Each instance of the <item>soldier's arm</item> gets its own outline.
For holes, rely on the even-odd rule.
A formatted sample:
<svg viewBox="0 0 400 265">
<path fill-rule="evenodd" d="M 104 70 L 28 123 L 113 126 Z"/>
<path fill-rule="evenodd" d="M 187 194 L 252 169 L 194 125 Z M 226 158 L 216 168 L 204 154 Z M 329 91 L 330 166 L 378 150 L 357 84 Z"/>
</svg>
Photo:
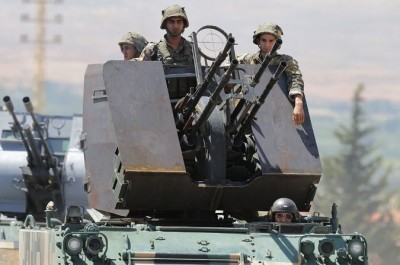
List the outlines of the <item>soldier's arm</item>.
<svg viewBox="0 0 400 265">
<path fill-rule="evenodd" d="M 296 95 L 301 95 L 303 98 L 304 92 L 304 82 L 302 76 L 302 74 L 299 68 L 298 62 L 290 56 L 286 55 L 282 55 L 281 60 L 284 60 L 287 64 L 285 71 L 287 78 L 289 94 L 289 98 L 294 101 Z"/>
<path fill-rule="evenodd" d="M 251 60 L 250 61 L 251 57 L 251 54 L 250 53 L 247 53 L 243 54 L 236 56 L 237 61 L 238 59 L 239 64 L 249 64 Z"/>
<path fill-rule="evenodd" d="M 148 44 L 143 50 L 141 54 L 137 59 L 137 61 L 150 61 L 152 60 L 151 57 L 157 46 L 156 45 L 154 42 L 149 42 Z"/>
<path fill-rule="evenodd" d="M 285 71 L 287 78 L 289 94 L 289 98 L 294 101 L 294 106 L 292 114 L 292 119 L 296 125 L 301 125 L 304 121 L 305 117 L 303 105 L 304 87 L 304 83 L 301 72 L 299 68 L 298 62 L 290 56 L 286 55 L 279 55 L 279 61 L 285 61 L 287 64 Z"/>
</svg>

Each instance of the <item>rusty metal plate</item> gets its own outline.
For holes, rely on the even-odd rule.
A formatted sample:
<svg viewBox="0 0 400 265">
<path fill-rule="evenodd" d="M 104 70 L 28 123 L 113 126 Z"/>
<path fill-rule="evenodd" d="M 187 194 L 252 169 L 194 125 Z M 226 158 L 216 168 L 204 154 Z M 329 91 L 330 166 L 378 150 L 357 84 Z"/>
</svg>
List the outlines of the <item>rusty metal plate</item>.
<svg viewBox="0 0 400 265">
<path fill-rule="evenodd" d="M 271 91 L 256 116 L 257 118 L 252 125 L 252 130 L 255 137 L 261 165 L 264 173 L 279 172 L 286 174 L 310 174 L 321 175 L 322 169 L 318 150 L 310 118 L 306 99 L 303 97 L 303 105 L 305 116 L 305 122 L 300 126 L 296 126 L 292 119 L 292 114 L 294 103 L 288 97 L 288 88 L 285 74 L 282 74 L 280 78 Z M 259 96 L 265 88 L 273 72 L 275 72 L 276 67 L 270 66 L 264 74 L 255 89 Z M 248 73 L 253 72 L 252 68 L 256 69 L 260 66 L 248 65 L 243 68 L 246 68 Z"/>
<path fill-rule="evenodd" d="M 83 128 L 82 132 L 85 136 L 86 140 L 84 149 L 88 196 L 89 200 L 89 207 L 124 216 L 128 214 L 128 210 L 115 210 L 116 199 L 111 188 L 111 180 L 114 173 L 113 162 L 116 145 L 114 130 L 111 121 L 111 116 L 108 105 L 107 96 L 105 92 L 103 77 L 103 64 L 99 65 L 89 65 L 85 73 L 84 86 L 83 123 Z"/>
<path fill-rule="evenodd" d="M 164 74 L 161 62 L 140 62 L 118 61 L 110 61 L 104 64 L 103 75 L 108 97 L 113 126 L 122 163 L 126 171 L 186 172 L 181 152 Z"/>
</svg>

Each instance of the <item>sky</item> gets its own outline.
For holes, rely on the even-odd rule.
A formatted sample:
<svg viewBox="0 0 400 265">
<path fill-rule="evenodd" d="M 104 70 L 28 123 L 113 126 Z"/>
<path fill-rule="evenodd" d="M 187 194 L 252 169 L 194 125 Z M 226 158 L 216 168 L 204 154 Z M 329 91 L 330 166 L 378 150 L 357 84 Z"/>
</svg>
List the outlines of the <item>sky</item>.
<svg viewBox="0 0 400 265">
<path fill-rule="evenodd" d="M 129 31 L 133 31 L 143 34 L 149 41 L 158 41 L 164 33 L 160 28 L 161 10 L 170 5 L 177 4 L 185 7 L 189 20 L 189 26 L 184 33 L 185 37 L 205 25 L 215 25 L 232 34 L 236 43 L 235 48 L 236 54 L 248 52 L 253 53 L 257 51 L 257 46 L 252 43 L 252 35 L 259 25 L 268 22 L 274 22 L 283 28 L 283 43 L 280 53 L 289 54 L 298 61 L 305 81 L 305 91 L 308 101 L 313 100 L 317 102 L 337 100 L 349 101 L 357 85 L 363 83 L 366 89 L 363 95 L 367 99 L 379 99 L 400 102 L 398 91 L 400 82 L 400 33 L 400 1 L 392 0 L 257 0 L 232 0 L 226 1 L 204 0 L 200 1 L 190 0 L 173 1 L 167 0 L 64 0 L 61 4 L 47 4 L 47 17 L 52 18 L 59 14 L 64 18 L 61 24 L 47 24 L 47 38 L 51 39 L 56 35 L 60 35 L 63 41 L 59 44 L 46 44 L 46 81 L 60 85 L 60 89 L 68 89 L 73 94 L 82 95 L 85 70 L 88 64 L 103 63 L 109 60 L 121 60 L 122 55 L 117 44 L 122 35 Z M 21 22 L 21 15 L 28 14 L 32 19 L 36 16 L 37 4 L 25 3 L 21 0 L 0 0 L 0 92 L 4 89 L 31 89 L 34 72 L 35 44 L 20 43 L 20 36 L 25 33 L 31 41 L 35 39 L 36 23 Z"/>
</svg>

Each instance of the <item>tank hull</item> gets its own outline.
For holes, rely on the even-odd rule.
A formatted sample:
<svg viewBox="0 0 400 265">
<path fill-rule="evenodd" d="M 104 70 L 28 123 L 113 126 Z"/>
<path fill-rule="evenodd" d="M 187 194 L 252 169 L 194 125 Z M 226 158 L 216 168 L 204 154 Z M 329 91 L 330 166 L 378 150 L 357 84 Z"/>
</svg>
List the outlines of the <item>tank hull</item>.
<svg viewBox="0 0 400 265">
<path fill-rule="evenodd" d="M 365 239 L 359 235 L 349 235 L 325 233 L 328 227 L 312 224 L 296 224 L 275 226 L 271 223 L 258 222 L 251 225 L 237 225 L 232 227 L 210 226 L 206 227 L 174 226 L 133 225 L 123 226 L 98 226 L 88 232 L 87 225 L 71 225 L 65 224 L 54 229 L 24 229 L 20 231 L 21 248 L 20 264 L 41 265 L 51 265 L 66 262 L 70 264 L 173 264 L 244 264 L 295 265 L 302 264 L 306 265 L 325 264 L 329 259 L 331 264 L 367 264 L 367 260 L 357 259 L 351 259 L 348 249 L 350 241 L 357 237 L 365 244 Z M 95 254 L 90 254 L 87 241 L 94 237 L 101 238 L 102 245 L 99 252 Z M 68 240 L 73 237 L 79 238 L 82 246 L 72 254 L 68 247 Z M 330 242 L 334 248 L 325 257 L 320 251 L 323 242 Z M 306 255 L 304 253 L 306 248 L 315 249 Z"/>
</svg>

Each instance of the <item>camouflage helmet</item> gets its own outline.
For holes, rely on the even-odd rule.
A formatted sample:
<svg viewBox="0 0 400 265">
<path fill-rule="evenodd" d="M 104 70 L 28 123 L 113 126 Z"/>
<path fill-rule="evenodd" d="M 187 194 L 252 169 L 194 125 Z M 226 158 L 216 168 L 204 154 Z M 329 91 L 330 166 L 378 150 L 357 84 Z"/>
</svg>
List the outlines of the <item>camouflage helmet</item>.
<svg viewBox="0 0 400 265">
<path fill-rule="evenodd" d="M 293 215 L 293 219 L 295 222 L 300 220 L 300 214 L 295 203 L 290 199 L 288 198 L 278 198 L 273 204 L 270 210 L 269 215 L 271 217 L 271 221 L 275 219 L 275 213 L 282 212 L 287 212 L 292 214 Z"/>
<path fill-rule="evenodd" d="M 253 43 L 258 45 L 257 40 L 261 34 L 270 34 L 274 36 L 275 36 L 276 39 L 281 39 L 281 37 L 283 34 L 281 27 L 273 23 L 265 23 L 267 24 L 260 25 L 256 31 L 254 31 L 253 38 Z"/>
<path fill-rule="evenodd" d="M 125 34 L 118 43 L 119 46 L 122 47 L 122 44 L 126 43 L 133 44 L 138 51 L 141 52 L 148 43 L 148 41 L 141 35 L 137 33 L 133 32 L 129 32 Z"/>
<path fill-rule="evenodd" d="M 162 29 L 166 29 L 166 22 L 168 18 L 173 17 L 180 17 L 183 19 L 186 29 L 189 25 L 189 22 L 186 13 L 185 8 L 178 5 L 173 5 L 168 7 L 163 10 L 162 11 L 161 25 L 160 28 Z"/>
</svg>

